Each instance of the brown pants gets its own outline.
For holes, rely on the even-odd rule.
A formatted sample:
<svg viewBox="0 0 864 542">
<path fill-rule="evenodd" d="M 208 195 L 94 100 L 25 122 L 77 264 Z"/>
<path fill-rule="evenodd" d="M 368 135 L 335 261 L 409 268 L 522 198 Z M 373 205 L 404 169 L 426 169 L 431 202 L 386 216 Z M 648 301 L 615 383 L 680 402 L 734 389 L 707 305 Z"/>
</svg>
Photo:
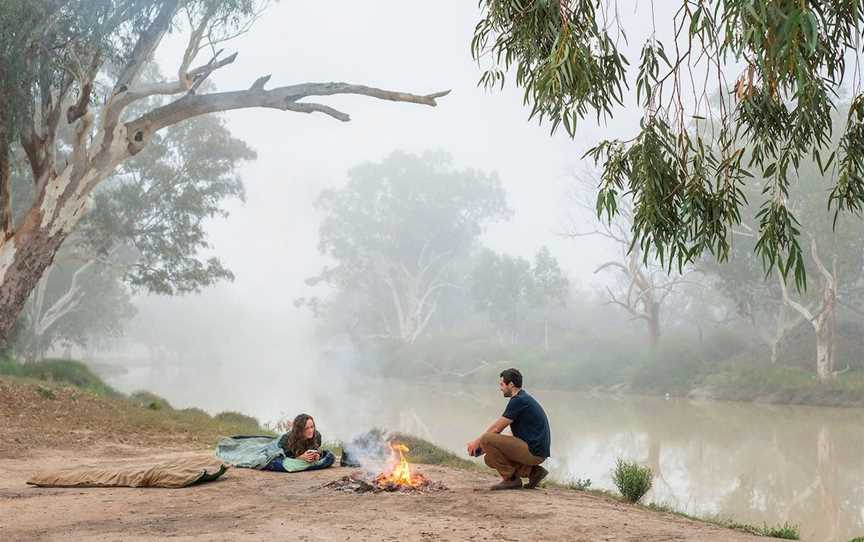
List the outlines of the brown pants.
<svg viewBox="0 0 864 542">
<path fill-rule="evenodd" d="M 485 462 L 487 466 L 498 471 L 504 479 L 523 478 L 528 477 L 532 466 L 541 464 L 546 459 L 532 455 L 526 442 L 516 437 L 488 432 L 481 436 L 480 443 L 482 450 L 485 454 Z"/>
</svg>

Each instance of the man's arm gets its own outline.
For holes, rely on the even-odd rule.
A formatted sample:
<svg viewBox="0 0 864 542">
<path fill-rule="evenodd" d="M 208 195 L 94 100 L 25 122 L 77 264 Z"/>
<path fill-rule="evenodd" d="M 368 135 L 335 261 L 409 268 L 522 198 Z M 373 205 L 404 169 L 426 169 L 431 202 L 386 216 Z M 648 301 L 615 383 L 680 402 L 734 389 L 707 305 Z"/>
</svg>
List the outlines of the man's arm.
<svg viewBox="0 0 864 542">
<path fill-rule="evenodd" d="M 511 419 L 501 416 L 493 422 L 485 432 L 500 433 L 513 422 Z M 480 436 L 476 439 L 467 444 L 467 450 L 468 454 L 473 456 L 476 450 L 480 445 Z"/>
<path fill-rule="evenodd" d="M 511 424 L 513 420 L 510 419 L 503 416 L 501 416 L 493 422 L 485 432 L 500 433 Z"/>
</svg>

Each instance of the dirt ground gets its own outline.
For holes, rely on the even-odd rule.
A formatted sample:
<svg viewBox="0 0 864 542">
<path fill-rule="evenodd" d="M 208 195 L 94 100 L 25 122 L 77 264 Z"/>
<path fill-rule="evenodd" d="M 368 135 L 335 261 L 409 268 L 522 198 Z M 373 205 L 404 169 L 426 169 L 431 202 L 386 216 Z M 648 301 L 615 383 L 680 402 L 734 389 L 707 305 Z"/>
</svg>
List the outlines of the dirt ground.
<svg viewBox="0 0 864 542">
<path fill-rule="evenodd" d="M 448 491 L 422 495 L 384 494 L 347 494 L 320 487 L 352 471 L 338 467 L 316 472 L 289 474 L 231 468 L 219 481 L 183 489 L 50 489 L 25 486 L 25 481 L 35 470 L 79 465 L 100 466 L 160 461 L 173 457 L 209 456 L 209 452 L 136 447 L 114 443 L 75 450 L 33 450 L 25 457 L 0 457 L 0 541 L 109 541 L 170 540 L 220 541 L 285 540 L 312 541 L 370 540 L 393 541 L 698 541 L 735 542 L 767 540 L 665 514 L 647 511 L 576 491 L 549 489 L 490 492 L 484 489 L 494 481 L 491 477 L 433 466 L 417 466 L 419 471 L 449 487 Z"/>
</svg>

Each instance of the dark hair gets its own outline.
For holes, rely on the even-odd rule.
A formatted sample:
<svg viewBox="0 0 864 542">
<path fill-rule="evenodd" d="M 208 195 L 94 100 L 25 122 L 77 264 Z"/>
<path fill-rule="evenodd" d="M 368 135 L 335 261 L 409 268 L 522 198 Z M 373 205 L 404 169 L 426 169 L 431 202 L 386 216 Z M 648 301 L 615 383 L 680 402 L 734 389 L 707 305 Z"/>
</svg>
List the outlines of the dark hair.
<svg viewBox="0 0 864 542">
<path fill-rule="evenodd" d="M 280 444 L 287 454 L 297 458 L 309 449 L 318 449 L 321 444 L 321 438 L 320 433 L 316 429 L 311 439 L 305 439 L 304 434 L 305 428 L 308 420 L 312 419 L 314 425 L 314 420 L 309 414 L 299 414 L 294 419 L 291 429 Z"/>
<path fill-rule="evenodd" d="M 520 388 L 522 387 L 523 378 L 521 372 L 514 368 L 508 368 L 501 372 L 500 375 L 506 385 L 512 383 L 515 387 Z"/>
</svg>

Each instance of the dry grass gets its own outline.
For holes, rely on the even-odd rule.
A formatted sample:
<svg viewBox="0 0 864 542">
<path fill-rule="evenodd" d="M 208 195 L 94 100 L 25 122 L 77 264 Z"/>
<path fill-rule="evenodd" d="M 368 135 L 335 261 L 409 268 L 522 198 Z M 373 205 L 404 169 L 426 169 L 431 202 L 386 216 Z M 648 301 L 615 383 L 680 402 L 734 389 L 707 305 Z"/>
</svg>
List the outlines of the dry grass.
<svg viewBox="0 0 864 542">
<path fill-rule="evenodd" d="M 0 457 L 13 457 L 39 447 L 74 448 L 99 443 L 111 443 L 153 445 L 169 443 L 182 446 L 212 447 L 220 436 L 239 434 L 272 434 L 259 426 L 256 419 L 234 413 L 227 413 L 213 417 L 199 409 L 177 410 L 157 402 L 160 408 L 152 408 L 154 402 L 137 402 L 127 398 L 102 395 L 67 384 L 19 377 L 0 376 L 0 419 L 5 420 L 0 426 Z"/>
</svg>

